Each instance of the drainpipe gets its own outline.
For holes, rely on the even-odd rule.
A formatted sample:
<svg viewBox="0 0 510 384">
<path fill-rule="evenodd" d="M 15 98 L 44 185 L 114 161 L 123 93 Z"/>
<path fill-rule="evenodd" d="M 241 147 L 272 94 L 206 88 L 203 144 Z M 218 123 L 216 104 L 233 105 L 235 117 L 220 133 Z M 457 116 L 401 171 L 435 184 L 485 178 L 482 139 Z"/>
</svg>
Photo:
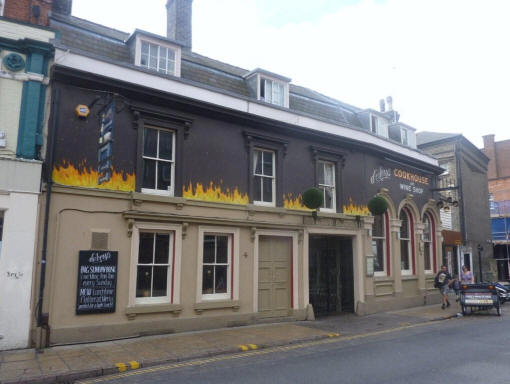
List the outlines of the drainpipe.
<svg viewBox="0 0 510 384">
<path fill-rule="evenodd" d="M 43 307 L 43 299 L 46 277 L 47 246 L 48 240 L 48 235 L 49 217 L 51 197 L 53 183 L 52 176 L 54 152 L 54 145 L 56 134 L 57 124 L 59 91 L 56 88 L 53 93 L 52 102 L 52 113 L 51 128 L 48 143 L 46 165 L 45 171 L 46 177 L 46 195 L 44 221 L 42 250 L 41 253 L 41 268 L 40 277 L 39 296 L 37 310 L 37 327 L 40 327 L 46 330 L 46 340 L 43 346 L 43 348 L 49 345 L 49 313 L 42 313 Z"/>
</svg>

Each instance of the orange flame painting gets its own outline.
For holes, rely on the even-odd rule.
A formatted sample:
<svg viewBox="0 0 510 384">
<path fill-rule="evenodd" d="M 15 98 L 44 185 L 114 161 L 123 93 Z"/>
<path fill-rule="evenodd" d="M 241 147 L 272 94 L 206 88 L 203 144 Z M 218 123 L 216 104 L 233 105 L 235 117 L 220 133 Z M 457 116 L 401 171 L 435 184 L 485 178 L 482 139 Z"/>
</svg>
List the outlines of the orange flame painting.
<svg viewBox="0 0 510 384">
<path fill-rule="evenodd" d="M 191 181 L 188 186 L 184 185 L 183 188 L 183 197 L 187 199 L 215 202 L 234 204 L 245 205 L 249 204 L 249 198 L 247 193 L 241 193 L 236 186 L 234 189 L 226 188 L 224 192 L 221 185 L 216 185 L 211 181 L 206 189 L 201 183 L 196 183 L 194 187 Z"/>
<path fill-rule="evenodd" d="M 60 165 L 55 165 L 53 169 L 53 181 L 59 184 L 89 188 L 106 189 L 120 191 L 135 191 L 135 174 L 133 173 L 120 172 L 112 171 L 112 175 L 109 181 L 98 185 L 98 172 L 82 163 L 77 167 L 64 160 Z"/>
<path fill-rule="evenodd" d="M 349 204 L 347 205 L 343 205 L 343 213 L 349 215 L 363 216 L 367 216 L 371 215 L 367 205 L 357 205 L 353 202 L 352 198 L 349 198 Z"/>
<path fill-rule="evenodd" d="M 288 193 L 283 195 L 284 208 L 289 209 L 310 211 L 310 209 L 303 205 L 302 198 L 301 194 L 299 194 L 295 197 L 294 198 L 292 193 Z"/>
</svg>

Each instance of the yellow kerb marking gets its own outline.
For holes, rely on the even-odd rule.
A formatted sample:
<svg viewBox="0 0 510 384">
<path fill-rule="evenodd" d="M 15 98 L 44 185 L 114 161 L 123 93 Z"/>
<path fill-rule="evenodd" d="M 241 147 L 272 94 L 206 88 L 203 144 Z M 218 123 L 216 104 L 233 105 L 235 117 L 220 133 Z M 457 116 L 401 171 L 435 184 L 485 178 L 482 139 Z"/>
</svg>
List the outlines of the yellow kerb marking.
<svg viewBox="0 0 510 384">
<path fill-rule="evenodd" d="M 258 349 L 257 345 L 253 344 L 248 344 L 249 347 L 253 350 L 254 350 Z"/>
<path fill-rule="evenodd" d="M 130 361 L 129 364 L 131 369 L 136 369 L 140 368 L 140 363 L 136 361 Z"/>
<path fill-rule="evenodd" d="M 125 372 L 127 369 L 127 367 L 125 363 L 118 363 L 114 365 L 117 367 L 117 368 L 119 372 Z"/>
<path fill-rule="evenodd" d="M 245 345 L 239 345 L 239 347 L 241 350 L 242 351 L 248 351 L 249 349 L 249 347 Z"/>
</svg>

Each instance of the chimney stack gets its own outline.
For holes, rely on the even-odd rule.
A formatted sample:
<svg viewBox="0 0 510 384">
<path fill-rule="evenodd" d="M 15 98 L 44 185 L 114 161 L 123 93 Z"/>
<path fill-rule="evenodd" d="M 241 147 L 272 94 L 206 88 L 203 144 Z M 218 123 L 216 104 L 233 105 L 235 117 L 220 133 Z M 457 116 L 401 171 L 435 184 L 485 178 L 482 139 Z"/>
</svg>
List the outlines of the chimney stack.
<svg viewBox="0 0 510 384">
<path fill-rule="evenodd" d="M 499 177 L 496 145 L 495 140 L 495 134 L 491 134 L 483 136 L 484 149 L 483 147 L 482 151 L 490 160 L 488 166 L 488 176 L 489 180 Z"/>
<path fill-rule="evenodd" d="M 385 101 L 384 99 L 380 99 L 379 104 L 380 108 L 380 112 L 385 112 Z"/>
<path fill-rule="evenodd" d="M 70 16 L 72 12 L 72 0 L 54 0 L 52 6 L 52 12 L 68 16 Z"/>
<path fill-rule="evenodd" d="M 386 98 L 386 102 L 388 107 L 388 111 L 392 111 L 393 109 L 393 101 L 391 96 L 387 96 Z"/>
<path fill-rule="evenodd" d="M 192 44 L 192 0 L 168 0 L 166 5 L 167 11 L 167 37 L 183 44 L 187 48 L 191 50 Z"/>
</svg>

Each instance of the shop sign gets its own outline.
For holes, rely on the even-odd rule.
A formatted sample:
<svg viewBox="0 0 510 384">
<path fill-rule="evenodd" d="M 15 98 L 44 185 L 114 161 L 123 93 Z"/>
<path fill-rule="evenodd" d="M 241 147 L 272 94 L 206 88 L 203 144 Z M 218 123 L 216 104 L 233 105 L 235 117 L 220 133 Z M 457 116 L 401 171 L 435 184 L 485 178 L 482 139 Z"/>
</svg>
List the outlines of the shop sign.
<svg viewBox="0 0 510 384">
<path fill-rule="evenodd" d="M 418 194 L 420 195 L 424 193 L 425 189 L 430 183 L 430 178 L 425 176 L 398 168 L 386 168 L 381 166 L 376 168 L 371 172 L 370 181 L 371 184 L 384 184 L 393 181 L 398 183 L 398 188 L 408 193 Z"/>
<path fill-rule="evenodd" d="M 115 312 L 116 300 L 117 265 L 118 255 L 118 251 L 99 251 L 83 250 L 79 252 L 78 275 L 76 310 L 76 315 L 98 313 L 110 313 Z"/>
</svg>

